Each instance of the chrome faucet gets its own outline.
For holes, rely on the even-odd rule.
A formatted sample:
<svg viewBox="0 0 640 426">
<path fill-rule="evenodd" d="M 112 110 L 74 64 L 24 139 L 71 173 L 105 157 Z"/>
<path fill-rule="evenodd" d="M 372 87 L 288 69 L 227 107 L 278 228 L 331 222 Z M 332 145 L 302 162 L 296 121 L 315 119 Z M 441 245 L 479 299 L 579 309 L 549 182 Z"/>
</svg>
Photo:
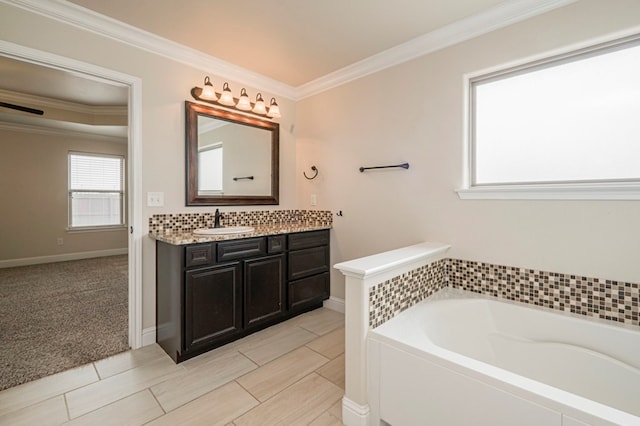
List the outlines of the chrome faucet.
<svg viewBox="0 0 640 426">
<path fill-rule="evenodd" d="M 224 217 L 219 211 L 219 209 L 216 209 L 215 213 L 214 222 L 214 228 L 221 228 L 220 220 L 224 218 Z"/>
</svg>

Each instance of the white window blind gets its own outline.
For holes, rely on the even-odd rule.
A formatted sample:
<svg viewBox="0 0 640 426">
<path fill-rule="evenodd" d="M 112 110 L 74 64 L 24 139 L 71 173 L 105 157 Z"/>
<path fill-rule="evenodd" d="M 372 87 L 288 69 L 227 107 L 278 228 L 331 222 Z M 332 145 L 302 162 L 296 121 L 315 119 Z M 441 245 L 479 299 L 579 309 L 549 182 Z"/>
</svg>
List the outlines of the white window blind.
<svg viewBox="0 0 640 426">
<path fill-rule="evenodd" d="M 115 226 L 124 225 L 124 158 L 120 156 L 78 153 L 69 153 L 69 228 Z"/>
</svg>

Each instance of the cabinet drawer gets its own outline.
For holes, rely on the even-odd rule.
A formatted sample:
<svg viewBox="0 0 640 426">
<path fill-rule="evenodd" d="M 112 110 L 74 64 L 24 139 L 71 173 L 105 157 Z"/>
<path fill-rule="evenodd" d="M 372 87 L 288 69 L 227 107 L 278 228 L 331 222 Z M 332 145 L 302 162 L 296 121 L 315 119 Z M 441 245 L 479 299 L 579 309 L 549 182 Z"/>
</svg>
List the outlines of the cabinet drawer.
<svg viewBox="0 0 640 426">
<path fill-rule="evenodd" d="M 288 240 L 289 250 L 295 250 L 324 245 L 329 245 L 329 230 L 320 230 L 318 231 L 314 231 L 291 234 L 288 235 Z"/>
<path fill-rule="evenodd" d="M 299 280 L 290 282 L 288 289 L 289 298 L 288 303 L 288 309 L 294 309 L 309 304 L 318 303 L 329 297 L 329 272 L 317 275 Z"/>
<path fill-rule="evenodd" d="M 270 254 L 274 254 L 284 252 L 286 248 L 286 240 L 285 235 L 279 235 L 275 236 L 271 236 L 267 237 L 267 252 Z"/>
<path fill-rule="evenodd" d="M 329 269 L 329 250 L 328 246 L 323 246 L 319 247 L 315 247 L 302 250 L 292 251 L 289 252 L 288 272 L 288 279 L 293 280 L 328 271 Z"/>
<path fill-rule="evenodd" d="M 259 256 L 266 254 L 266 250 L 265 237 L 255 238 L 227 241 L 218 243 L 217 256 L 217 261 L 221 262 Z"/>
<path fill-rule="evenodd" d="M 202 244 L 198 245 L 187 246 L 185 249 L 185 265 L 187 268 L 195 266 L 199 266 L 211 264 L 214 260 L 215 246 L 214 244 Z"/>
</svg>

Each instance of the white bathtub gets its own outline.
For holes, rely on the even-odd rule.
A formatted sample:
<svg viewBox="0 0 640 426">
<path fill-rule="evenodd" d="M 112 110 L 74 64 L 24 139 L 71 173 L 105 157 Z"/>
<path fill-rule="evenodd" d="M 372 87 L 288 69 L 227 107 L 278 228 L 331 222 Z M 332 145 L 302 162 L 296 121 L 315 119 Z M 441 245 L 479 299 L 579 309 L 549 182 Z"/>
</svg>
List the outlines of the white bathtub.
<svg viewBox="0 0 640 426">
<path fill-rule="evenodd" d="M 367 339 L 368 365 L 368 391 L 372 423 L 377 425 L 379 419 L 396 426 L 417 425 L 533 425 L 537 426 L 556 425 L 568 426 L 589 425 L 640 425 L 640 330 L 576 316 L 499 300 L 448 288 L 409 309 L 370 332 Z"/>
</svg>

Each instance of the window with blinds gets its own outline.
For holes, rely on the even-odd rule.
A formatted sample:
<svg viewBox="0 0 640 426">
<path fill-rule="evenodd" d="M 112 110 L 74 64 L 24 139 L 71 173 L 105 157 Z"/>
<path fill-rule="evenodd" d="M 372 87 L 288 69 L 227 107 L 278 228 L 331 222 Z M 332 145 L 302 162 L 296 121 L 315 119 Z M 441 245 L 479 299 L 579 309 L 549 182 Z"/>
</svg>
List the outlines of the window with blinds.
<svg viewBox="0 0 640 426">
<path fill-rule="evenodd" d="M 124 157 L 120 156 L 69 152 L 69 228 L 85 228 L 124 226 Z"/>
</svg>

